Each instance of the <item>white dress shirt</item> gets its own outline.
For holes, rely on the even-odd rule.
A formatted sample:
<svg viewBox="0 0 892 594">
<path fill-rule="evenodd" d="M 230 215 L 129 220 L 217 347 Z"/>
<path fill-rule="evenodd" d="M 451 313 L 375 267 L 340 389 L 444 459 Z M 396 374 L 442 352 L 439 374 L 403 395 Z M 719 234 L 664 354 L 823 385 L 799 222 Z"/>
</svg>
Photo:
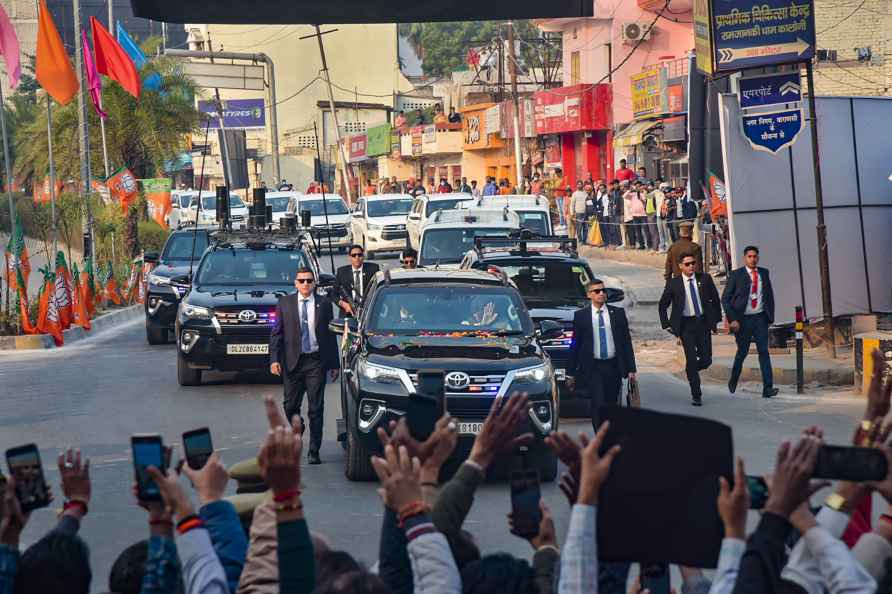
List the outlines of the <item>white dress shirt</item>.
<svg viewBox="0 0 892 594">
<path fill-rule="evenodd" d="M 692 289 L 696 293 L 701 315 L 703 312 L 703 303 L 699 293 L 695 275 L 687 276 L 683 273 L 681 277 L 684 285 L 686 299 L 683 314 L 684 317 L 696 317 L 695 309 L 693 306 Z M 693 279 L 693 284 L 689 281 Z"/>
<path fill-rule="evenodd" d="M 603 317 L 606 335 L 607 349 L 606 358 L 611 360 L 615 355 L 615 347 L 612 332 L 611 322 L 609 312 L 605 304 L 601 308 L 604 312 Z M 594 359 L 602 359 L 600 350 L 599 317 L 599 310 L 592 306 L 591 311 L 593 334 L 593 339 L 594 345 L 593 349 Z"/>
<path fill-rule="evenodd" d="M 307 300 L 307 314 L 311 347 L 310 352 L 314 352 L 318 351 L 318 344 L 315 332 L 315 297 L 312 293 L 307 299 L 298 293 L 298 316 L 302 323 L 303 302 Z M 298 331 L 299 341 L 300 339 L 300 325 Z"/>
<path fill-rule="evenodd" d="M 747 304 L 745 312 L 745 315 L 751 315 L 763 312 L 763 279 L 757 269 L 755 269 L 759 279 L 756 295 L 757 303 L 756 307 L 752 307 L 752 285 L 750 285 L 750 291 L 747 297 Z M 751 284 L 752 282 L 753 270 L 748 267 L 744 267 L 746 272 Z"/>
</svg>

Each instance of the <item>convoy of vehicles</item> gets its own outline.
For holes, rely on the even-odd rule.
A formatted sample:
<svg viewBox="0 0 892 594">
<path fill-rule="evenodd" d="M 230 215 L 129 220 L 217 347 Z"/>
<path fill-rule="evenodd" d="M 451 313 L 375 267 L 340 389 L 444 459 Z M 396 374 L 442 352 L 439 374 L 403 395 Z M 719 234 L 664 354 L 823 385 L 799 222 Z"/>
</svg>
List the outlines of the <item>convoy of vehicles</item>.
<svg viewBox="0 0 892 594">
<path fill-rule="evenodd" d="M 353 242 L 364 247 L 367 259 L 372 259 L 377 252 L 399 252 L 405 248 L 407 235 L 407 218 L 415 198 L 407 194 L 381 194 L 359 197 L 351 217 Z"/>
<path fill-rule="evenodd" d="M 521 231 L 521 223 L 517 214 L 507 209 L 475 209 L 437 210 L 420 233 L 418 265 L 445 268 L 458 268 L 466 252 L 474 247 L 475 237 L 487 235 L 502 235 L 507 236 Z"/>
<path fill-rule="evenodd" d="M 481 197 L 473 203 L 476 207 L 491 208 L 502 208 L 506 207 L 517 213 L 520 218 L 522 227 L 529 230 L 538 235 L 547 236 L 553 233 L 548 200 L 544 197 L 533 195 L 493 195 Z"/>
<path fill-rule="evenodd" d="M 444 193 L 438 194 L 416 196 L 413 203 L 406 222 L 408 235 L 407 246 L 414 249 L 419 249 L 421 232 L 431 217 L 438 211 L 462 208 L 464 205 L 473 203 L 474 199 L 470 194 L 462 193 Z"/>
</svg>

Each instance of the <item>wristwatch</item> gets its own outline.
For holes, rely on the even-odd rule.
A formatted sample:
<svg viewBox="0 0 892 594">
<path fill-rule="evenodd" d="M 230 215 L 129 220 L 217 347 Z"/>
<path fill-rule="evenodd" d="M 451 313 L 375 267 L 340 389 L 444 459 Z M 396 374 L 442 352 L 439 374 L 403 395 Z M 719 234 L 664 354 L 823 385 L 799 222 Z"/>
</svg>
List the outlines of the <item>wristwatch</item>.
<svg viewBox="0 0 892 594">
<path fill-rule="evenodd" d="M 824 503 L 825 506 L 829 508 L 839 512 L 843 512 L 847 502 L 845 498 L 841 495 L 837 493 L 833 493 L 827 497 Z"/>
<path fill-rule="evenodd" d="M 870 440 L 870 433 L 874 427 L 874 423 L 871 421 L 866 419 L 861 421 L 859 426 L 855 434 L 854 445 L 862 447 L 871 447 L 872 444 Z"/>
</svg>

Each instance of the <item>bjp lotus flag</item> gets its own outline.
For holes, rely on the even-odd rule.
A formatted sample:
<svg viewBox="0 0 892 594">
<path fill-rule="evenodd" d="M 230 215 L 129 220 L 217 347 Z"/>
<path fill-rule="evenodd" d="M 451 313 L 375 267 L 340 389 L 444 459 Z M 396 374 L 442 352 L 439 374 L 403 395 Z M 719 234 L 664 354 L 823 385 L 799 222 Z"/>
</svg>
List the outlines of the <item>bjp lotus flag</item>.
<svg viewBox="0 0 892 594">
<path fill-rule="evenodd" d="M 161 226 L 167 229 L 167 216 L 171 210 L 171 179 L 163 178 L 145 179 L 138 180 L 143 186 L 144 193 L 147 201 L 149 216 Z"/>
<path fill-rule="evenodd" d="M 45 282 L 39 293 L 39 310 L 37 324 L 37 329 L 39 332 L 53 336 L 56 346 L 62 346 L 64 342 L 63 330 L 59 315 L 58 303 L 56 299 L 55 282 L 55 274 L 47 269 L 41 269 L 44 273 Z"/>
<path fill-rule="evenodd" d="M 90 316 L 95 315 L 95 306 L 98 300 L 97 297 L 95 278 L 92 261 L 89 257 L 84 260 L 84 277 L 82 280 L 82 287 L 81 294 L 84 302 L 84 306 Z"/>
<path fill-rule="evenodd" d="M 112 264 L 108 262 L 105 274 L 106 276 L 106 282 L 104 283 L 105 291 L 105 298 L 117 305 L 123 305 L 123 299 L 115 277 Z"/>
<path fill-rule="evenodd" d="M 713 222 L 720 216 L 727 216 L 726 187 L 723 181 L 717 175 L 708 170 L 708 190 L 710 209 L 710 214 Z"/>
<path fill-rule="evenodd" d="M 74 317 L 74 324 L 81 326 L 85 330 L 91 330 L 90 315 L 87 306 L 88 299 L 84 293 L 85 287 L 80 277 L 80 273 L 76 263 L 72 264 L 72 290 Z"/>
<path fill-rule="evenodd" d="M 129 204 L 136 196 L 138 192 L 136 177 L 125 166 L 112 174 L 105 182 L 112 200 L 120 201 L 122 207 L 122 211 L 126 214 L 129 208 Z"/>
<path fill-rule="evenodd" d="M 77 77 L 69 59 L 63 43 L 44 0 L 40 0 L 39 6 L 38 29 L 35 72 L 37 81 L 57 102 L 63 105 L 68 103 L 75 95 L 79 87 Z"/>
<path fill-rule="evenodd" d="M 23 228 L 20 221 L 17 220 L 15 232 L 11 235 L 7 245 L 5 254 L 6 262 L 5 274 L 7 286 L 11 289 L 21 288 L 25 296 L 26 303 L 27 301 L 27 287 L 31 269 L 28 250 L 25 244 Z"/>
<path fill-rule="evenodd" d="M 56 300 L 59 312 L 59 318 L 63 329 L 68 329 L 74 321 L 74 310 L 72 300 L 73 291 L 72 286 L 71 275 L 65 259 L 64 253 L 60 250 L 57 254 L 56 260 L 55 283 Z"/>
</svg>

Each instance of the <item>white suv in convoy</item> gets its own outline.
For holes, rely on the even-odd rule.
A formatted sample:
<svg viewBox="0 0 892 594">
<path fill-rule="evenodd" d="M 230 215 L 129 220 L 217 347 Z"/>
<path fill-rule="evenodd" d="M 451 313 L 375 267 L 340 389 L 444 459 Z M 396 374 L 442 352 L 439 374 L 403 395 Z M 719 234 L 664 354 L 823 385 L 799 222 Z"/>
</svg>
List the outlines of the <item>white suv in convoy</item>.
<svg viewBox="0 0 892 594">
<path fill-rule="evenodd" d="M 377 252 L 388 251 L 400 251 L 405 248 L 407 235 L 406 227 L 408 214 L 412 206 L 414 198 L 407 194 L 382 194 L 359 197 L 352 214 L 352 224 L 353 242 L 363 246 L 368 259 L 372 259 Z"/>
<path fill-rule="evenodd" d="M 275 228 L 278 226 L 282 217 L 289 212 L 289 205 L 299 200 L 301 193 L 293 191 L 267 191 L 265 198 L 266 205 L 272 209 L 272 217 L 271 222 Z"/>
<path fill-rule="evenodd" d="M 175 190 L 171 192 L 171 210 L 166 216 L 168 227 L 174 229 L 184 226 L 194 224 L 195 220 L 194 215 L 194 210 L 190 211 L 189 207 L 194 199 L 198 196 L 198 190 Z"/>
<path fill-rule="evenodd" d="M 506 207 L 518 214 L 523 228 L 541 236 L 549 236 L 553 235 L 549 203 L 546 197 L 535 195 L 493 195 L 480 197 L 474 204 L 478 207 L 485 208 L 497 208 Z"/>
<path fill-rule="evenodd" d="M 198 226 L 208 226 L 217 226 L 216 207 L 217 199 L 215 193 L 202 191 L 201 202 L 198 215 Z M 248 216 L 248 208 L 243 199 L 238 194 L 230 193 L 230 220 L 233 229 L 238 229 L 247 228 Z M 195 220 L 195 209 L 198 205 L 198 200 L 194 199 L 191 203 L 189 208 L 191 220 Z"/>
<path fill-rule="evenodd" d="M 495 209 L 471 208 L 465 209 L 437 211 L 429 220 L 421 233 L 419 254 L 417 261 L 418 266 L 445 268 L 459 268 L 466 252 L 474 248 L 474 239 L 479 236 L 508 236 L 521 231 L 521 223 L 518 215 L 506 208 Z"/>
<path fill-rule="evenodd" d="M 415 198 L 410 212 L 408 216 L 407 225 L 408 236 L 407 245 L 417 250 L 420 244 L 421 231 L 435 212 L 460 208 L 471 204 L 474 199 L 469 193 L 444 193 L 443 194 L 421 195 Z"/>
<path fill-rule="evenodd" d="M 351 215 L 347 204 L 340 195 L 326 193 L 324 204 L 322 194 L 301 194 L 296 201 L 295 212 L 299 223 L 301 211 L 308 210 L 311 216 L 311 235 L 321 249 L 328 249 L 330 236 L 331 247 L 343 252 L 352 244 Z"/>
</svg>

